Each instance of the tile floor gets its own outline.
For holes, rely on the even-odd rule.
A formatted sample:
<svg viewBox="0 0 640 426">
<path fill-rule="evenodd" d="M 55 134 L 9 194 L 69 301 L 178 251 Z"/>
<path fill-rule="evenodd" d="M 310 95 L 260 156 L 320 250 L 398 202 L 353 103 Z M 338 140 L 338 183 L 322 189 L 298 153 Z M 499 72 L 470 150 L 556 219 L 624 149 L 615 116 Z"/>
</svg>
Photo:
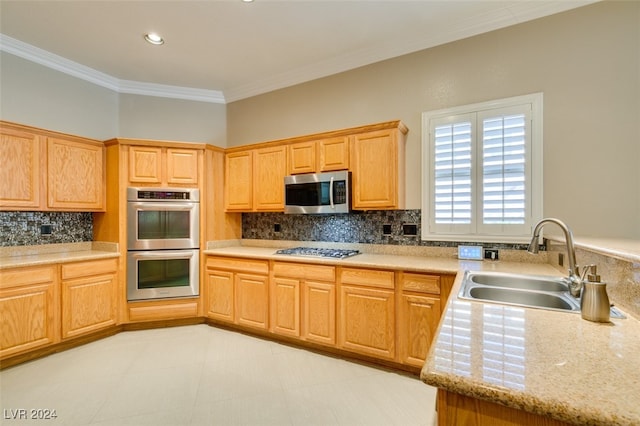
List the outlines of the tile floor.
<svg viewBox="0 0 640 426">
<path fill-rule="evenodd" d="M 1 425 L 39 424 L 44 425 L 337 425 L 414 425 L 431 426 L 435 424 L 435 390 L 413 376 L 372 367 L 205 325 L 126 332 L 0 372 Z M 29 418 L 32 409 L 55 410 L 57 418 L 53 420 L 21 420 L 12 418 L 21 414 L 23 408 Z"/>
</svg>

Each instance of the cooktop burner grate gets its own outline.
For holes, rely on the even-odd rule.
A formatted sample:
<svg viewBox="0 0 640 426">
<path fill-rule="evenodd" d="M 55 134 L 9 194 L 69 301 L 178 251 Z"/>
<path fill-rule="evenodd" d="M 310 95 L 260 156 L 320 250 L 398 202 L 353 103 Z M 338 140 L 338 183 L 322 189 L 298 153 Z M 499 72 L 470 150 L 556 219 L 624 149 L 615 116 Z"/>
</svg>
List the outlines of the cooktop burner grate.
<svg viewBox="0 0 640 426">
<path fill-rule="evenodd" d="M 322 257 L 342 259 L 356 255 L 360 253 L 359 250 L 325 248 L 303 247 L 297 247 L 293 248 L 277 250 L 276 254 L 290 255 L 295 256 Z"/>
</svg>

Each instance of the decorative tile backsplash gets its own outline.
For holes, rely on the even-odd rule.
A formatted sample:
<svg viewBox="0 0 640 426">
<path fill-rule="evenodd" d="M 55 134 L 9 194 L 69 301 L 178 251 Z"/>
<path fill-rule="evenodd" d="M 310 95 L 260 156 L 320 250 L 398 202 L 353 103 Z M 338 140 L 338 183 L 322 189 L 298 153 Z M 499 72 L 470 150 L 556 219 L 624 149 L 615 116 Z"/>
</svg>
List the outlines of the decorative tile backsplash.
<svg viewBox="0 0 640 426">
<path fill-rule="evenodd" d="M 92 213 L 80 212 L 0 212 L 0 246 L 12 246 L 35 245 L 92 241 L 93 237 L 93 222 Z M 50 235 L 42 235 L 42 226 L 50 226 Z"/>
<path fill-rule="evenodd" d="M 479 243 L 455 242 L 421 241 L 421 210 L 384 210 L 325 215 L 306 215 L 275 213 L 242 213 L 242 239 L 277 240 L 312 241 L 381 244 L 417 246 L 455 247 L 460 244 L 476 245 Z M 506 249 L 526 250 L 527 244 L 492 244 L 491 247 Z M 415 228 L 415 235 L 405 235 L 405 228 Z"/>
</svg>

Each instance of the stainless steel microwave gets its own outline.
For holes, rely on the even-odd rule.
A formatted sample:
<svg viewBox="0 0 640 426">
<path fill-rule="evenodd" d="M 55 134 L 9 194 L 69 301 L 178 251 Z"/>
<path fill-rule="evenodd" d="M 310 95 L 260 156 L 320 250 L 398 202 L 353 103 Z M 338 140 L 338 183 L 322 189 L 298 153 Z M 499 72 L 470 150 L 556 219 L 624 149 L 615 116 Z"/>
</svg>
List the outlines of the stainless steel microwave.
<svg viewBox="0 0 640 426">
<path fill-rule="evenodd" d="M 349 213 L 351 204 L 351 176 L 349 171 L 339 171 L 335 172 L 294 175 L 285 177 L 284 181 L 285 189 L 285 213 L 294 214 L 316 214 Z"/>
</svg>

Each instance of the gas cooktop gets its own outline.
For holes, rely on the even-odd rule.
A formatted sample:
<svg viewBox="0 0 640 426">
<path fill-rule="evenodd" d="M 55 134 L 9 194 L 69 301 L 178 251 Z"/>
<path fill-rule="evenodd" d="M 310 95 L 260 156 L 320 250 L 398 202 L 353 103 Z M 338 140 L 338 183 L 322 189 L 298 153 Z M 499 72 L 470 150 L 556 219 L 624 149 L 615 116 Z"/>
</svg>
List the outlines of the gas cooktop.
<svg viewBox="0 0 640 426">
<path fill-rule="evenodd" d="M 322 257 L 342 259 L 356 255 L 360 253 L 359 250 L 339 249 L 324 248 L 304 247 L 296 247 L 293 248 L 277 250 L 276 254 L 290 255 L 295 256 Z"/>
</svg>

